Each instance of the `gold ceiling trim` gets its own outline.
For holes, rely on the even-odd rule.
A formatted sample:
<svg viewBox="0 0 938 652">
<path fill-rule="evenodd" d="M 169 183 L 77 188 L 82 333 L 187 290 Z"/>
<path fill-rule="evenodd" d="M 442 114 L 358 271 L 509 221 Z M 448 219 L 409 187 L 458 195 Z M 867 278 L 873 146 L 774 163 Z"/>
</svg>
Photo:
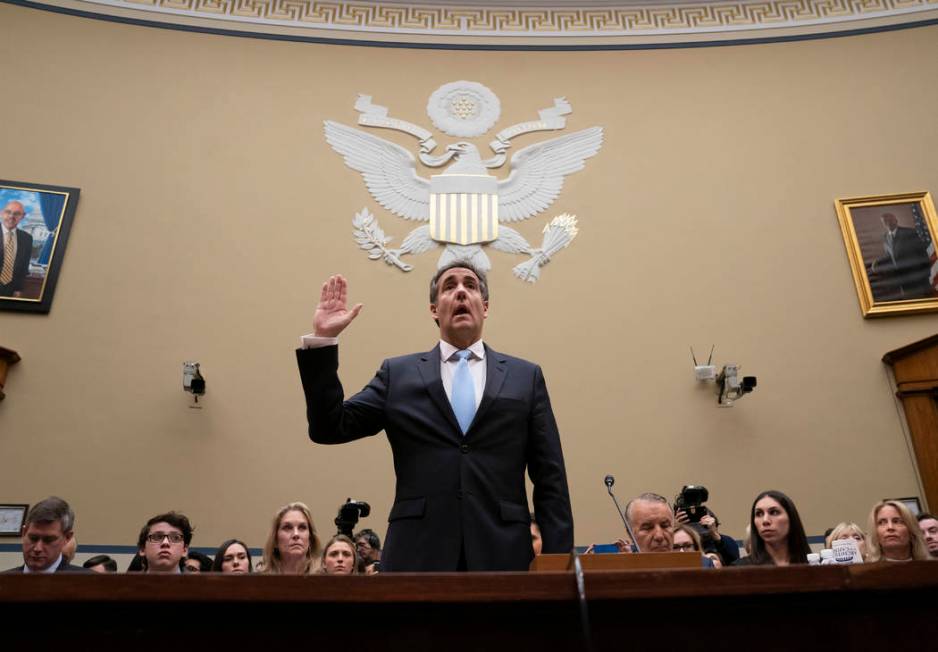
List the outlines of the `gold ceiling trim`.
<svg viewBox="0 0 938 652">
<path fill-rule="evenodd" d="M 139 11 L 161 15 L 157 20 L 172 22 L 171 16 L 240 23 L 236 29 L 290 28 L 355 34 L 355 38 L 390 40 L 387 35 L 463 38 L 484 37 L 533 38 L 572 38 L 581 42 L 596 37 L 654 37 L 668 35 L 711 35 L 715 38 L 730 38 L 736 33 L 749 30 L 810 31 L 827 28 L 837 32 L 857 26 L 857 21 L 911 22 L 922 19 L 925 12 L 938 13 L 938 0 L 750 0 L 699 2 L 630 2 L 616 6 L 578 7 L 508 7 L 421 3 L 409 4 L 370 2 L 319 2 L 312 0 L 76 0 L 75 4 Z"/>
</svg>

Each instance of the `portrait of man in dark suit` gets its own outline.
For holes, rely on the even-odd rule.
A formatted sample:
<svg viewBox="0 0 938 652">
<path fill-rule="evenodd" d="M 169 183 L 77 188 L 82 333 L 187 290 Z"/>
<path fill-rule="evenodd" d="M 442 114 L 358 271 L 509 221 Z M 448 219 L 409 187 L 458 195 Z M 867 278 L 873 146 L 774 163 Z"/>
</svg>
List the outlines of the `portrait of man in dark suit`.
<svg viewBox="0 0 938 652">
<path fill-rule="evenodd" d="M 541 369 L 536 364 L 498 352 L 482 341 L 483 325 L 489 311 L 489 291 L 485 274 L 465 261 L 439 268 L 430 283 L 430 314 L 439 326 L 440 340 L 431 350 L 385 360 L 374 378 L 363 390 L 346 400 L 338 375 L 338 336 L 358 315 L 363 305 L 347 306 L 348 284 L 342 276 L 333 276 L 324 284 L 314 318 L 314 335 L 304 337 L 296 356 L 306 399 L 310 438 L 316 443 L 339 444 L 385 431 L 391 447 L 396 475 L 396 491 L 382 557 L 382 571 L 526 571 L 533 557 L 525 479 L 526 470 L 533 482 L 533 506 L 542 534 L 544 553 L 568 553 L 573 546 L 573 523 L 560 438 Z"/>
<path fill-rule="evenodd" d="M 900 226 L 897 217 L 892 212 L 886 212 L 881 215 L 881 220 L 884 230 L 882 241 L 883 254 L 873 262 L 870 270 L 871 282 L 875 280 L 879 283 L 871 283 L 875 301 L 893 301 L 934 297 L 934 292 L 929 281 L 931 267 L 926 245 L 913 228 Z"/>
<path fill-rule="evenodd" d="M 29 271 L 29 263 L 32 252 L 33 239 L 31 235 L 17 228 L 18 224 L 26 217 L 26 211 L 24 205 L 18 201 L 8 201 L 0 214 L 0 231 L 2 231 L 2 247 L 0 247 L 0 297 L 21 297 L 25 281 Z"/>
</svg>

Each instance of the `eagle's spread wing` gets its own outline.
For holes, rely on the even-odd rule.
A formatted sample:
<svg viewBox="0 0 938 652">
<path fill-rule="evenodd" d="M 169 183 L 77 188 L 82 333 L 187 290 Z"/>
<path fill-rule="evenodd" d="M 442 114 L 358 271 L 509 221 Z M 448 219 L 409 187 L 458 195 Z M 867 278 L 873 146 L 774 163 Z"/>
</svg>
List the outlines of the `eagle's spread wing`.
<svg viewBox="0 0 938 652">
<path fill-rule="evenodd" d="M 327 141 L 338 154 L 342 155 L 347 165 L 361 173 L 366 185 L 376 201 L 389 211 L 406 219 L 422 221 L 428 221 L 429 181 L 416 174 L 416 162 L 412 154 L 401 146 L 363 131 L 332 121 L 324 121 L 324 128 Z"/>
<path fill-rule="evenodd" d="M 528 218 L 546 209 L 560 193 L 565 176 L 583 169 L 585 159 L 595 156 L 602 144 L 602 128 L 594 127 L 564 136 L 533 144 L 518 151 L 511 159 L 511 172 L 508 178 L 499 183 L 499 222 L 513 222 Z"/>
</svg>

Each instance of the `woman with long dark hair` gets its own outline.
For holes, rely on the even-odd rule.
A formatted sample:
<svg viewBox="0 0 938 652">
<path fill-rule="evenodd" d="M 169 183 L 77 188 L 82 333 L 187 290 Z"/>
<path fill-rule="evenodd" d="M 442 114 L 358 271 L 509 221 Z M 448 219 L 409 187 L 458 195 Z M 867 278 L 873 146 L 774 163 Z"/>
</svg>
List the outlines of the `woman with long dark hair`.
<svg viewBox="0 0 938 652">
<path fill-rule="evenodd" d="M 810 549 L 799 514 L 792 500 L 782 492 L 769 490 L 759 494 L 754 501 L 750 513 L 750 555 L 735 562 L 733 566 L 756 565 L 767 565 L 786 566 L 792 564 L 805 564 Z"/>
</svg>

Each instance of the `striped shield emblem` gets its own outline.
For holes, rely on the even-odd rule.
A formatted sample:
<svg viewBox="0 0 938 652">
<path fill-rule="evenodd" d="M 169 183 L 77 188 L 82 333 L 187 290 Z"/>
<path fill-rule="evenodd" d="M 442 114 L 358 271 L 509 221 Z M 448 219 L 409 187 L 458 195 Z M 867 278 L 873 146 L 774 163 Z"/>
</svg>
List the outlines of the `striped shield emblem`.
<svg viewBox="0 0 938 652">
<path fill-rule="evenodd" d="M 488 175 L 443 174 L 432 176 L 430 184 L 430 237 L 436 241 L 465 245 L 489 242 L 498 238 L 498 183 L 496 177 Z"/>
</svg>

